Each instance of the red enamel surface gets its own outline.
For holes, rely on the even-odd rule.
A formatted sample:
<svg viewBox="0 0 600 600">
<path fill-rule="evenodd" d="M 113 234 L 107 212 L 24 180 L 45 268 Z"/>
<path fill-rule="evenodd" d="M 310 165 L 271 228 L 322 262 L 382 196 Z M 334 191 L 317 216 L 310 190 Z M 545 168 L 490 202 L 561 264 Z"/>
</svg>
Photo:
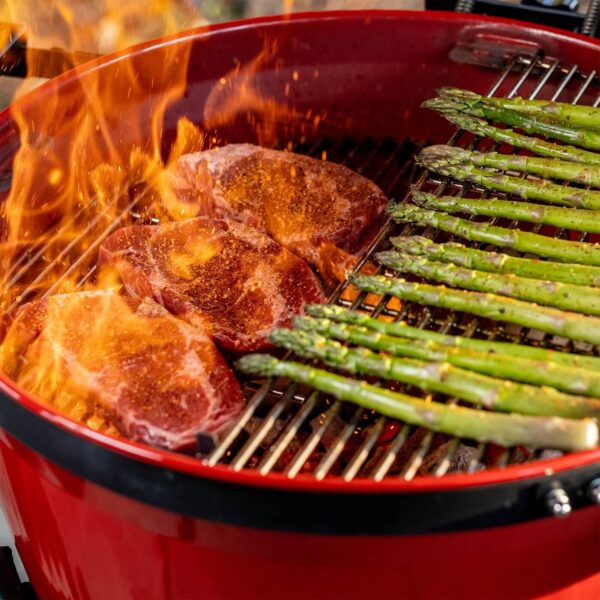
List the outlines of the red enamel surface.
<svg viewBox="0 0 600 600">
<path fill-rule="evenodd" d="M 492 597 L 550 594 L 562 599 L 576 581 L 589 597 L 600 594 L 599 566 L 600 509 L 581 509 L 564 521 L 547 519 L 495 530 L 443 535 L 343 539 L 334 537 L 260 532 L 180 517 L 124 498 L 70 475 L 11 439 L 4 431 L 0 438 L 0 495 L 34 585 L 42 597 L 232 597 L 331 596 Z M 445 141 L 452 129 L 417 106 L 440 85 L 465 85 L 486 91 L 499 73 L 450 61 L 448 55 L 460 33 L 469 28 L 537 40 L 565 62 L 590 71 L 600 63 L 600 44 L 587 39 L 541 28 L 523 27 L 515 23 L 445 13 L 352 12 L 265 19 L 198 30 L 138 47 L 133 51 L 153 62 L 160 59 L 161 46 L 194 40 L 187 95 L 167 114 L 167 125 L 173 126 L 180 114 L 201 122 L 203 105 L 213 83 L 232 68 L 234 58 L 247 62 L 261 50 L 263 36 L 277 39 L 282 71 L 260 73 L 261 91 L 279 97 L 291 69 L 299 72 L 298 84 L 290 101 L 300 110 L 316 105 L 326 108 L 332 122 L 325 122 L 318 134 L 357 137 L 367 135 Z M 319 482 L 307 477 L 261 476 L 254 472 L 234 473 L 224 467 L 208 468 L 201 461 L 100 435 L 40 405 L 2 377 L 0 391 L 40 417 L 89 442 L 135 459 L 206 478 L 276 488 L 374 493 L 451 489 L 534 477 L 600 461 L 600 449 L 552 460 L 474 474 L 377 483 L 356 481 L 348 484 L 334 478 Z M 73 74 L 69 72 L 25 96 L 20 102 L 33 122 L 51 98 L 71 86 Z M 78 69 L 81 76 L 98 69 L 109 82 L 119 67 L 119 56 L 109 56 Z M 242 126 L 221 132 L 230 142 L 252 137 Z M 126 122 L 128 112 L 137 109 L 123 102 L 115 126 Z M 0 112 L 0 126 L 10 119 L 10 111 Z M 318 80 L 312 77 L 316 67 L 322 72 Z"/>
<path fill-rule="evenodd" d="M 0 497 L 16 536 L 16 544 L 40 598 L 141 598 L 161 600 L 168 598 L 340 598 L 521 598 L 545 595 L 554 599 L 571 598 L 574 584 L 582 598 L 598 597 L 600 590 L 600 551 L 600 510 L 593 507 L 577 511 L 568 520 L 545 519 L 521 525 L 460 533 L 414 536 L 356 537 L 348 538 L 262 531 L 178 516 L 120 496 L 67 473 L 7 436 L 0 436 Z"/>
</svg>

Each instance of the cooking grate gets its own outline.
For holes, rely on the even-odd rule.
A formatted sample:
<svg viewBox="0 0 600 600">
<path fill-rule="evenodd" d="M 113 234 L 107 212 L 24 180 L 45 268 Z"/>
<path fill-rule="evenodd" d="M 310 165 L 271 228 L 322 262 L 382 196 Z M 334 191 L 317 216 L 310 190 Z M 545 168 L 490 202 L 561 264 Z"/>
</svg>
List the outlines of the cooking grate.
<svg viewBox="0 0 600 600">
<path fill-rule="evenodd" d="M 349 481 L 360 477 L 378 481 L 386 477 L 401 477 L 407 480 L 424 473 L 441 476 L 449 472 L 467 472 L 552 456 L 552 451 L 505 450 L 489 444 L 475 444 L 406 425 L 332 399 L 303 387 L 281 381 L 251 382 L 246 383 L 247 408 L 226 435 L 215 445 L 211 437 L 199 436 L 200 457 L 209 465 L 224 464 L 235 470 L 254 469 L 265 475 L 272 472 L 282 473 L 290 477 L 305 474 L 321 479 L 327 476 L 340 476 Z M 93 215 L 95 225 L 54 253 L 55 259 L 44 263 L 47 246 L 33 248 L 13 263 L 8 281 L 19 290 L 19 295 L 9 309 L 26 300 L 61 291 L 66 274 L 82 273 L 77 288 L 93 278 L 96 250 L 107 235 L 120 225 L 147 219 L 134 211 L 140 196 L 130 200 L 118 218 L 107 224 L 102 214 Z M 295 151 L 345 164 L 374 181 L 392 198 L 401 199 L 406 196 L 407 184 L 416 180 L 419 187 L 438 193 L 480 193 L 484 198 L 485 192 L 420 173 L 411 158 L 416 148 L 412 143 L 378 142 L 370 140 L 357 144 L 348 140 L 337 142 L 323 140 L 310 145 L 294 146 Z M 595 350 L 587 345 L 574 345 L 566 340 L 511 325 L 500 325 L 464 314 L 410 304 L 400 307 L 397 302 L 356 293 L 345 282 L 333 294 L 331 302 L 367 311 L 376 316 L 405 320 L 415 325 L 453 334 L 510 340 L 567 350 L 590 353 Z M 599 105 L 600 83 L 596 71 L 585 73 L 539 54 L 515 56 L 505 67 L 489 94 L 541 97 Z M 358 269 L 376 252 L 388 248 L 391 235 L 421 234 L 433 237 L 441 235 L 433 230 L 388 223 L 359 264 Z M 61 408 L 65 413 L 85 422 L 93 429 L 115 434 L 114 429 L 100 417 L 74 402 Z M 489 141 L 459 131 L 450 142 L 467 147 L 490 147 Z M 0 163 L 0 181 L 10 181 L 10 170 L 4 145 Z M 51 287 L 42 285 L 49 274 L 62 273 Z M 496 219 L 500 224 L 540 230 L 525 224 Z M 74 218 L 88 218 L 87 208 Z M 559 231 L 552 234 L 565 237 L 569 232 Z M 408 388 L 411 394 L 419 394 L 418 390 Z"/>
<path fill-rule="evenodd" d="M 476 444 L 406 425 L 330 398 L 295 384 L 279 380 L 264 383 L 252 393 L 247 408 L 235 425 L 206 458 L 208 465 L 227 464 L 235 471 L 252 467 L 264 475 L 275 471 L 292 478 L 301 473 L 321 479 L 327 476 L 339 476 L 348 481 L 361 477 L 378 481 L 386 477 L 401 477 L 408 481 L 420 473 L 441 476 L 450 472 L 469 472 L 532 460 L 537 460 L 556 455 L 553 450 L 533 451 L 523 448 L 508 450 L 489 444 Z M 451 334 L 528 343 L 563 350 L 591 353 L 596 349 L 587 344 L 575 344 L 565 339 L 510 324 L 502 324 L 447 310 L 408 304 L 401 307 L 390 297 L 378 298 L 357 292 L 345 281 L 330 299 L 332 303 L 369 312 L 374 316 L 406 321 L 413 325 Z M 507 64 L 489 95 L 540 97 L 569 102 L 599 105 L 600 83 L 596 71 L 582 74 L 575 65 L 568 67 L 553 59 L 544 57 L 540 52 L 533 56 L 516 56 Z M 330 158 L 344 163 L 378 183 L 390 198 L 401 199 L 403 187 L 414 171 L 413 162 L 401 163 L 404 147 L 358 146 L 344 152 L 344 145 L 327 152 Z M 452 238 L 429 228 L 396 224 L 389 222 L 356 268 L 361 268 L 375 252 L 388 249 L 391 236 L 420 234 L 438 240 Z M 483 189 L 422 173 L 416 183 L 419 188 L 439 194 L 464 194 L 488 196 Z M 469 148 L 488 149 L 497 145 L 464 132 L 457 132 L 449 143 Z M 505 219 L 482 219 L 502 225 L 540 232 L 542 227 Z M 553 236 L 574 239 L 572 231 L 552 231 Z M 308 148 L 308 154 L 319 155 L 322 147 Z M 586 240 L 586 233 L 577 235 L 577 239 Z M 413 388 L 406 388 L 413 394 L 420 394 Z M 426 396 L 437 401 L 444 398 Z"/>
</svg>

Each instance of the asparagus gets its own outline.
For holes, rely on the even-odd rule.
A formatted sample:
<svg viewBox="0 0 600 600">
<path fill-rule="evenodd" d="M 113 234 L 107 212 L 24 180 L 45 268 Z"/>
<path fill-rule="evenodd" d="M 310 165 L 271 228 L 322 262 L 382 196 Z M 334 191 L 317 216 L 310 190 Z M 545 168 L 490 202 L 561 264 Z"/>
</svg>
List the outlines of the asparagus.
<svg viewBox="0 0 600 600">
<path fill-rule="evenodd" d="M 451 289 L 441 285 L 436 286 L 411 282 L 402 279 L 379 276 L 371 276 L 353 275 L 351 281 L 358 289 L 382 296 L 389 295 L 418 303 L 466 312 L 489 319 L 510 322 L 574 340 L 584 341 L 596 345 L 600 344 L 600 319 L 560 310 L 487 293 Z"/>
<path fill-rule="evenodd" d="M 430 154 L 442 158 L 450 163 L 467 164 L 501 170 L 509 170 L 537 175 L 544 177 L 563 180 L 594 187 L 600 187 L 600 167 L 592 165 L 582 164 L 556 159 L 533 157 L 522 155 L 509 155 L 496 152 L 478 152 L 447 145 L 438 145 L 425 148 L 423 154 Z"/>
<path fill-rule="evenodd" d="M 509 128 L 500 129 L 479 118 L 464 114 L 450 112 L 443 114 L 445 118 L 458 127 L 469 131 L 477 135 L 489 138 L 496 142 L 509 144 L 515 147 L 525 149 L 542 156 L 591 165 L 600 165 L 600 153 L 593 152 L 574 147 L 574 146 L 555 143 L 521 134 Z"/>
<path fill-rule="evenodd" d="M 450 262 L 463 267 L 495 273 L 508 273 L 534 279 L 543 279 L 586 286 L 600 287 L 600 267 L 543 261 L 537 259 L 521 258 L 499 253 L 485 251 L 467 247 L 457 243 L 452 242 L 437 244 L 426 238 L 419 236 L 397 237 L 390 239 L 395 248 L 403 252 L 418 255 L 426 256 L 435 260 Z"/>
<path fill-rule="evenodd" d="M 538 119 L 543 122 L 587 130 L 600 131 L 600 109 L 591 106 L 570 104 L 546 100 L 534 100 L 517 97 L 510 98 L 494 97 L 484 97 L 470 91 L 448 87 L 439 90 L 440 97 L 449 98 L 455 101 L 463 103 L 470 108 L 476 109 L 483 106 L 491 106 L 498 110 L 506 110 Z"/>
<path fill-rule="evenodd" d="M 443 114 L 459 112 L 516 127 L 530 134 L 538 134 L 570 144 L 580 146 L 589 150 L 600 150 L 600 132 L 574 128 L 564 125 L 553 124 L 544 122 L 538 119 L 509 110 L 488 105 L 476 106 L 470 106 L 451 97 L 444 96 L 423 102 L 422 106 L 436 110 Z"/>
<path fill-rule="evenodd" d="M 571 241 L 553 238 L 538 234 L 491 225 L 487 223 L 475 222 L 438 212 L 425 210 L 415 206 L 404 204 L 400 204 L 391 208 L 391 213 L 398 222 L 416 223 L 421 225 L 430 226 L 475 242 L 481 242 L 553 259 L 562 262 L 584 265 L 600 266 L 600 244 Z"/>
<path fill-rule="evenodd" d="M 542 416 L 560 416 L 569 418 L 600 417 L 600 400 L 566 394 L 547 387 L 542 388 L 494 378 L 464 370 L 445 362 L 428 362 L 384 356 L 364 348 L 352 349 L 317 333 L 299 330 L 279 329 L 271 333 L 270 340 L 273 344 L 284 347 L 305 358 L 317 358 L 329 366 L 355 374 L 374 376 L 416 386 L 426 391 L 443 393 L 490 409 Z"/>
<path fill-rule="evenodd" d="M 512 201 L 495 198 L 477 199 L 448 196 L 437 197 L 435 195 L 413 190 L 412 197 L 413 201 L 421 207 L 432 210 L 438 210 L 448 213 L 462 213 L 507 218 L 591 233 L 600 233 L 600 211 L 596 211 L 572 208 L 553 207 L 519 201 Z"/>
<path fill-rule="evenodd" d="M 426 258 L 407 255 L 392 251 L 378 253 L 376 256 L 379 261 L 401 273 L 409 273 L 457 288 L 495 294 L 574 312 L 600 316 L 600 291 L 589 287 L 521 277 L 513 274 L 496 274 L 464 268 L 452 264 L 432 261 Z M 549 271 L 552 265 L 548 265 Z"/>
<path fill-rule="evenodd" d="M 475 339 L 461 336 L 453 336 L 411 326 L 403 322 L 391 322 L 375 318 L 363 313 L 350 310 L 339 306 L 323 305 L 306 305 L 306 312 L 313 317 L 329 319 L 338 322 L 362 326 L 379 333 L 433 343 L 448 347 L 472 350 L 491 355 L 495 353 L 512 356 L 556 363 L 564 365 L 594 370 L 600 369 L 600 357 L 586 356 L 507 342 Z"/>
<path fill-rule="evenodd" d="M 417 158 L 417 162 L 429 170 L 462 181 L 469 181 L 488 189 L 517 195 L 530 200 L 536 200 L 557 205 L 591 209 L 600 209 L 600 191 L 580 189 L 558 184 L 547 180 L 537 180 L 525 179 L 496 172 L 491 170 L 478 168 L 472 164 L 455 163 L 453 158 L 448 156 L 447 146 L 431 146 L 423 150 Z"/>
<path fill-rule="evenodd" d="M 598 442 L 598 429 L 595 421 L 590 419 L 578 420 L 555 417 L 537 417 L 487 412 L 427 401 L 384 389 L 353 379 L 330 373 L 324 370 L 289 361 L 280 361 L 269 355 L 252 354 L 241 358 L 236 365 L 242 373 L 271 377 L 281 376 L 333 395 L 338 398 L 416 426 L 423 426 L 435 431 L 483 442 L 492 442 L 505 446 L 523 445 L 542 448 L 549 447 L 567 450 L 580 450 L 594 448 Z"/>
<path fill-rule="evenodd" d="M 593 370 L 541 360 L 520 357 L 486 351 L 482 352 L 459 347 L 450 347 L 430 341 L 391 336 L 359 326 L 336 322 L 325 318 L 295 317 L 294 326 L 298 329 L 317 332 L 328 337 L 394 355 L 435 362 L 447 362 L 455 366 L 482 374 L 540 386 L 548 386 L 573 394 L 581 394 L 600 397 L 600 374 Z"/>
</svg>

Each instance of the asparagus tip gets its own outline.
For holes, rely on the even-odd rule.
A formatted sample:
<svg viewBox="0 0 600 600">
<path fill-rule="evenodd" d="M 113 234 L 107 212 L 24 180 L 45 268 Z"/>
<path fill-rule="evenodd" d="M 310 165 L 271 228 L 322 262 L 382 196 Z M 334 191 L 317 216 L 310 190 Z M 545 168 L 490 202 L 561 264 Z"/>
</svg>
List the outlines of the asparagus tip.
<svg viewBox="0 0 600 600">
<path fill-rule="evenodd" d="M 242 373 L 247 374 L 267 377 L 272 376 L 278 361 L 277 359 L 270 355 L 264 354 L 251 354 L 243 357 L 238 360 L 235 365 L 236 369 Z"/>
</svg>

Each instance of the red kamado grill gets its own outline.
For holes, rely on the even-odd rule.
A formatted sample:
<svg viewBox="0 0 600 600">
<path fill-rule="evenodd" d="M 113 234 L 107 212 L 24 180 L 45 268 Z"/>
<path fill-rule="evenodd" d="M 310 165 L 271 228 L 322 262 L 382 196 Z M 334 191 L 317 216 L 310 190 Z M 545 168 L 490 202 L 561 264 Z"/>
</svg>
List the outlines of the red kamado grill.
<svg viewBox="0 0 600 600">
<path fill-rule="evenodd" d="M 569 598 L 576 588 L 583 598 L 600 595 L 600 449 L 564 455 L 550 451 L 504 450 L 434 435 L 281 382 L 249 382 L 246 387 L 248 406 L 228 434 L 218 441 L 199 434 L 196 457 L 174 454 L 102 434 L 102 426 L 87 427 L 41 405 L 5 378 L 0 378 L 0 497 L 35 591 L 42 598 L 166 597 L 421 597 L 472 598 L 552 596 Z M 202 126 L 205 103 L 212 87 L 236 65 L 250 64 L 269 39 L 276 51 L 259 63 L 252 80 L 261 94 L 292 106 L 297 114 L 325 114 L 317 128 L 284 123 L 293 150 L 345 164 L 376 182 L 391 197 L 401 201 L 411 182 L 439 193 L 451 183 L 421 174 L 411 159 L 416 147 L 429 142 L 476 146 L 482 141 L 460 132 L 418 106 L 442 85 L 465 87 L 481 92 L 600 104 L 600 44 L 582 36 L 500 20 L 453 13 L 360 12 L 309 14 L 255 20 L 201 29 L 136 47 L 126 54 L 100 58 L 77 69 L 82 86 L 93 75 L 110 85 L 125 57 L 133 55 L 139 68 L 160 62 L 165 49 L 192 42 L 186 93 L 166 112 L 165 127 L 171 138 L 178 118 L 184 115 Z M 361 296 L 349 300 L 343 284 L 330 300 L 453 334 L 521 341 L 563 350 L 594 353 L 597 349 L 516 327 L 498 325 L 466 315 L 411 305 L 393 311 L 384 299 L 374 305 Z M 40 122 L 46 106 L 74 90 L 76 78 L 72 70 L 31 92 L 18 103 L 33 124 Z M 0 114 L 0 164 L 5 195 L 18 134 L 9 109 Z M 139 99 L 124 98 L 107 122 L 116 140 Z M 241 122 L 218 132 L 221 141 L 256 141 L 254 129 Z M 416 233 L 415 227 L 386 225 L 370 252 L 385 248 L 390 235 Z M 31 254 L 19 268 L 24 274 L 43 253 Z M 54 140 L 58 148 L 69 140 Z"/>
</svg>

